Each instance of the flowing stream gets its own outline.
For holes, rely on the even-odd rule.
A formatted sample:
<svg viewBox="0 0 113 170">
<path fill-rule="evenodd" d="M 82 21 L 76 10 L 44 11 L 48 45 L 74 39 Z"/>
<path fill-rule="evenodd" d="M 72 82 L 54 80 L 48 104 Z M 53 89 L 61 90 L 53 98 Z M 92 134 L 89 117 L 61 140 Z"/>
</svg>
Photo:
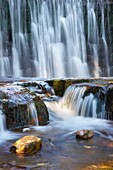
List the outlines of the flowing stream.
<svg viewBox="0 0 113 170">
<path fill-rule="evenodd" d="M 104 103 L 101 104 L 101 108 L 100 110 L 101 114 L 97 112 L 98 101 L 95 95 L 91 93 L 91 94 L 84 96 L 87 89 L 87 86 L 82 87 L 73 85 L 69 86 L 65 92 L 63 97 L 59 98 L 53 95 L 53 98 L 44 98 L 47 100 L 44 100 L 49 112 L 50 123 L 45 126 L 39 126 L 37 117 L 35 105 L 34 103 L 30 103 L 28 108 L 31 119 L 33 119 L 34 125 L 23 128 L 18 128 L 12 131 L 9 131 L 6 129 L 5 118 L 2 111 L 2 105 L 0 105 L 1 112 L 0 113 L 1 124 L 0 129 L 0 152 L 3 152 L 0 156 L 0 168 L 5 169 L 3 170 L 12 169 L 19 170 L 23 169 L 27 170 L 28 169 L 32 170 L 35 169 L 44 169 L 56 170 L 60 169 L 62 170 L 75 169 L 79 170 L 88 169 L 88 167 L 97 166 L 101 164 L 105 163 L 110 166 L 112 166 L 109 161 L 113 160 L 112 148 L 113 146 L 113 122 L 104 119 L 104 113 L 103 111 Z M 42 140 L 42 147 L 40 151 L 33 155 L 28 156 L 24 156 L 16 155 L 9 151 L 11 145 L 19 138 L 28 135 L 34 135 L 40 137 Z M 94 135 L 91 139 L 87 140 L 80 140 L 76 139 L 76 131 L 82 129 L 88 129 L 94 131 Z M 51 100 L 56 99 L 58 100 Z"/>
</svg>

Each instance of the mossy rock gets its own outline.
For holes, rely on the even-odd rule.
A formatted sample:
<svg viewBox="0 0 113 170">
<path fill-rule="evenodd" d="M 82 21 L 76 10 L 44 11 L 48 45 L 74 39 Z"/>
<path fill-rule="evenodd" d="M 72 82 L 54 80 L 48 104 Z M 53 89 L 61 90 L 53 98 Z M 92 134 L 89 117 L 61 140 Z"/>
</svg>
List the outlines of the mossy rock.
<svg viewBox="0 0 113 170">
<path fill-rule="evenodd" d="M 90 82 L 93 80 L 87 79 L 55 79 L 53 80 L 46 80 L 46 81 L 54 90 L 56 95 L 59 96 L 63 96 L 63 95 L 65 91 L 69 86 L 73 84 L 86 82 Z"/>
<path fill-rule="evenodd" d="M 63 96 L 63 95 L 65 91 L 65 80 L 55 80 L 53 83 L 53 88 L 55 92 L 56 95 L 59 96 Z"/>
</svg>

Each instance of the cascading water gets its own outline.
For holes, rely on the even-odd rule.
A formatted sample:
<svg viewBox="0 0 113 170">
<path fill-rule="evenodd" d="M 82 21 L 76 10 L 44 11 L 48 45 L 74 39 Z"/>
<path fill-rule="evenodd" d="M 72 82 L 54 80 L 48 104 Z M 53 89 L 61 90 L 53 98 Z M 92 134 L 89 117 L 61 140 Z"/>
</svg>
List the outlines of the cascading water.
<svg viewBox="0 0 113 170">
<path fill-rule="evenodd" d="M 95 10 L 95 3 L 92 1 L 88 0 L 87 4 L 88 18 L 88 45 L 90 52 L 93 57 L 92 59 L 94 64 L 94 75 L 95 77 L 99 77 L 100 75 L 99 59 L 97 58 L 99 57 L 98 54 L 98 42 L 99 44 L 98 40 L 99 42 L 98 37 L 99 37 L 98 32 L 98 26 Z"/>
<path fill-rule="evenodd" d="M 1 108 L 2 105 L 0 103 L 0 136 L 1 134 L 1 133 L 5 132 L 6 128 L 6 123 L 5 116 L 2 111 L 2 106 Z"/>
<path fill-rule="evenodd" d="M 108 1 L 102 0 L 98 0 L 98 3 L 93 0 L 84 1 L 80 0 L 63 0 L 65 1 L 57 0 L 13 0 L 1 0 L 0 5 L 0 72 L 0 76 L 12 76 L 16 77 L 25 76 L 52 77 L 88 77 L 92 76 L 96 77 L 103 76 L 112 76 L 112 63 L 108 64 L 111 60 L 110 56 L 112 52 L 110 43 L 113 40 L 106 36 L 108 31 L 109 36 L 111 28 L 110 25 L 111 19 L 108 17 L 111 9 Z M 106 29 L 105 16 L 108 21 L 109 30 Z M 111 13 L 110 17 L 112 17 Z"/>
<path fill-rule="evenodd" d="M 52 111 L 56 112 L 58 115 L 58 116 L 63 118 L 64 119 L 68 117 L 68 118 L 74 116 L 90 117 L 97 118 L 105 119 L 104 108 L 104 103 L 98 102 L 99 99 L 93 94 L 91 92 L 90 94 L 85 96 L 85 92 L 87 89 L 87 87 L 85 86 L 81 87 L 77 87 L 74 85 L 68 87 L 63 97 L 57 102 L 46 102 L 47 107 Z M 99 106 L 100 107 L 99 112 L 98 109 Z M 98 106 L 98 103 L 100 103 L 100 105 Z"/>
<path fill-rule="evenodd" d="M 30 103 L 29 106 L 29 110 L 31 117 L 31 119 L 34 119 L 32 121 L 34 122 L 35 126 L 38 126 L 38 120 L 37 111 L 34 103 Z"/>
</svg>

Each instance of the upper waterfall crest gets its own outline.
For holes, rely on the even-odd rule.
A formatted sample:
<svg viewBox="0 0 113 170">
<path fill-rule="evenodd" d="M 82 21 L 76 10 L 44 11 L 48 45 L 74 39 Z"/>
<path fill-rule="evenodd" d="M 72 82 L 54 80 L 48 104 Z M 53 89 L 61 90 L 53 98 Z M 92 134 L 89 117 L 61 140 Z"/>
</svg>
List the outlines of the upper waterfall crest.
<svg viewBox="0 0 113 170">
<path fill-rule="evenodd" d="M 0 19 L 3 22 L 0 22 L 0 76 L 9 76 L 18 77 L 25 76 L 50 77 L 48 78 L 57 77 L 90 77 L 111 76 L 113 65 L 112 67 L 111 58 L 112 50 L 111 43 L 112 39 L 110 38 L 111 28 L 110 24 L 111 20 L 109 14 L 112 9 L 109 2 L 104 0 L 99 0 L 98 3 L 93 0 L 85 0 L 84 2 L 81 0 L 32 0 L 1 0 L 0 5 L 1 6 Z M 107 20 L 105 23 L 105 19 Z"/>
</svg>

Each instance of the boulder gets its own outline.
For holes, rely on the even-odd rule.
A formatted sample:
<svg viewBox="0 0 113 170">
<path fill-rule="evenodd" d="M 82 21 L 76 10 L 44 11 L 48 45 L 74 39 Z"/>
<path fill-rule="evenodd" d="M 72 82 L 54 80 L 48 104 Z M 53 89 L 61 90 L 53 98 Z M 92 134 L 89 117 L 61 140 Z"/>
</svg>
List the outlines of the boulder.
<svg viewBox="0 0 113 170">
<path fill-rule="evenodd" d="M 78 130 L 76 133 L 76 138 L 81 139 L 88 139 L 92 137 L 93 137 L 94 133 L 92 130 Z"/>
<path fill-rule="evenodd" d="M 34 153 L 35 153 L 41 149 L 42 143 L 41 138 L 40 138 L 33 136 L 25 136 L 23 137 L 18 140 L 10 147 L 10 151 L 17 154 L 22 155 L 30 155 Z"/>
</svg>

